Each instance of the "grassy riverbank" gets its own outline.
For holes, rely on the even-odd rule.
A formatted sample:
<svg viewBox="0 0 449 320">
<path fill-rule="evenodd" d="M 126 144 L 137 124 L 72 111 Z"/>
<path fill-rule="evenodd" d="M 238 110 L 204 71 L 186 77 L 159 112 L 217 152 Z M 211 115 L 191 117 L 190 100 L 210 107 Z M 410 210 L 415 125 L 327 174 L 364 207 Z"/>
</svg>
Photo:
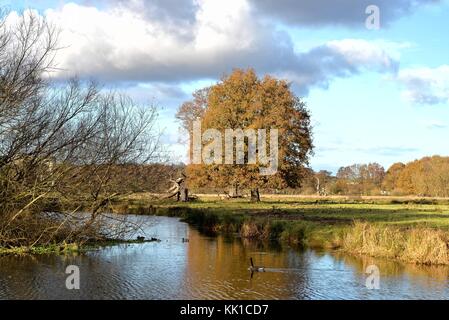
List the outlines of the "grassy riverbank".
<svg viewBox="0 0 449 320">
<path fill-rule="evenodd" d="M 266 240 L 279 240 L 294 244 L 318 248 L 338 249 L 353 254 L 367 255 L 423 264 L 449 264 L 449 199 L 393 198 L 382 197 L 352 198 L 341 197 L 327 198 L 287 197 L 264 197 L 260 203 L 250 203 L 246 200 L 221 200 L 216 197 L 200 197 L 198 201 L 187 203 L 179 203 L 149 200 L 145 195 L 136 195 L 117 205 L 117 211 L 124 213 L 168 215 L 181 217 L 187 222 L 209 232 L 228 232 L 239 233 L 242 237 Z"/>
<path fill-rule="evenodd" d="M 11 247 L 7 248 L 3 247 L 0 247 L 0 255 L 23 255 L 60 254 L 67 254 L 71 255 L 89 251 L 104 247 L 112 246 L 122 244 L 135 244 L 149 242 L 157 242 L 161 240 L 153 238 L 146 240 L 121 240 L 117 239 L 103 240 L 93 241 L 86 243 L 81 244 L 75 243 L 52 244 L 36 246 L 29 246 Z"/>
<path fill-rule="evenodd" d="M 6 255 L 10 254 L 14 255 L 37 254 L 68 253 L 72 253 L 79 252 L 81 249 L 78 244 L 68 244 L 60 245 L 50 244 L 45 246 L 36 246 L 28 247 L 24 246 L 18 247 L 4 248 L 0 247 L 0 255 Z"/>
</svg>

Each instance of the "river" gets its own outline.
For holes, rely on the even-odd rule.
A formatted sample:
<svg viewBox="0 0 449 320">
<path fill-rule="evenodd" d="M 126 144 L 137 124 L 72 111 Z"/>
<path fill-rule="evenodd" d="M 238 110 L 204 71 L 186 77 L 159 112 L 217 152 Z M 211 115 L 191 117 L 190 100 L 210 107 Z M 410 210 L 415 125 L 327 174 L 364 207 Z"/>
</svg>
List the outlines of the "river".
<svg viewBox="0 0 449 320">
<path fill-rule="evenodd" d="M 143 231 L 146 237 L 157 237 L 161 242 L 153 242 L 112 246 L 76 255 L 0 256 L 0 299 L 445 299 L 449 298 L 449 267 L 427 267 L 403 264 L 379 259 L 359 258 L 323 251 L 303 250 L 273 243 L 262 243 L 249 241 L 236 237 L 217 236 L 213 237 L 205 235 L 176 218 L 143 216 L 135 217 L 143 222 Z M 66 268 L 70 265 L 78 266 L 80 271 L 80 290 L 70 290 L 66 289 Z M 368 289 L 366 285 L 368 275 L 365 271 L 369 265 L 375 265 L 379 271 L 379 289 Z M 266 272 L 257 272 L 252 275 L 248 270 L 250 256 L 255 263 L 266 268 Z"/>
</svg>

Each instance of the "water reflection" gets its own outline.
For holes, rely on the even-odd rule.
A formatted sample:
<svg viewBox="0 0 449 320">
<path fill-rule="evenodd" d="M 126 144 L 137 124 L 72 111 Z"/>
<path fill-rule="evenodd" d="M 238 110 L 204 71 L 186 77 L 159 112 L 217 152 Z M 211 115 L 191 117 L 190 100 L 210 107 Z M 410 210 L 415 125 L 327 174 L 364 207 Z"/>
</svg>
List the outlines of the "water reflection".
<svg viewBox="0 0 449 320">
<path fill-rule="evenodd" d="M 327 252 L 303 251 L 274 243 L 259 243 L 232 237 L 214 237 L 206 236 L 174 218 L 158 217 L 147 217 L 145 236 L 156 236 L 162 242 L 114 246 L 76 256 L 49 256 L 0 257 L 0 299 L 411 299 L 446 299 L 449 295 L 448 279 L 449 267 L 426 267 L 402 264 L 379 259 L 361 258 Z M 81 289 L 70 291 L 65 288 L 65 268 L 72 264 L 80 267 L 81 277 Z M 380 268 L 380 290 L 370 290 L 365 287 L 366 267 L 373 264 Z M 248 269 L 250 256 L 259 265 L 265 266 L 269 272 L 257 273 L 251 278 Z M 190 242 L 183 242 L 181 238 L 188 238 Z"/>
</svg>

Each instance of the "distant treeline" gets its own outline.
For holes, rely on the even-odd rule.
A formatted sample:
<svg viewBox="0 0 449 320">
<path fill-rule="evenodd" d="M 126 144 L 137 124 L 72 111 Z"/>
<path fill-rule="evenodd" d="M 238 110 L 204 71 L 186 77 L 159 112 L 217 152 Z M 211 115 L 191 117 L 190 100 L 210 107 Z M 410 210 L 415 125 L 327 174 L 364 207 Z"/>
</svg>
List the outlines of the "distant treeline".
<svg viewBox="0 0 449 320">
<path fill-rule="evenodd" d="M 185 164 L 169 164 L 153 163 L 151 164 L 128 164 L 116 165 L 109 169 L 111 171 L 111 176 L 110 185 L 112 190 L 121 194 L 142 192 L 159 193 L 165 193 L 172 185 L 171 179 L 174 180 L 181 177 L 185 169 Z"/>
<path fill-rule="evenodd" d="M 280 190 L 272 189 L 262 189 L 262 193 L 338 195 L 394 195 L 398 196 L 405 195 L 444 197 L 449 197 L 449 157 L 432 156 L 404 164 L 400 162 L 393 164 L 387 171 L 379 163 L 355 164 L 339 168 L 336 175 L 324 170 L 316 172 L 309 168 L 303 169 L 301 187 L 293 189 L 289 188 Z M 110 175 L 109 187 L 111 191 L 121 193 L 139 192 L 164 193 L 172 184 L 170 180 L 180 178 L 186 171 L 185 164 L 168 164 L 154 163 L 152 164 L 126 164 L 109 167 Z M 192 193 L 222 193 L 227 188 L 219 188 L 211 183 L 202 188 L 192 188 Z M 186 177 L 188 182 L 190 177 Z M 82 188 L 78 191 L 83 192 Z"/>
<path fill-rule="evenodd" d="M 303 183 L 300 192 L 306 194 L 317 194 L 366 195 L 408 195 L 442 197 L 449 197 L 449 157 L 436 156 L 432 156 L 413 161 L 405 164 L 400 162 L 394 164 L 386 171 L 379 163 L 357 164 L 340 168 L 336 175 L 324 170 L 317 172 L 308 169 L 305 174 Z"/>
<path fill-rule="evenodd" d="M 379 163 L 355 164 L 340 168 L 335 175 L 328 171 L 323 170 L 315 172 L 307 167 L 301 175 L 302 177 L 301 187 L 294 189 L 288 188 L 280 190 L 272 189 L 261 189 L 263 193 L 339 195 L 387 195 L 400 196 L 405 195 L 439 197 L 449 197 L 449 157 L 432 156 L 406 163 L 396 162 L 386 170 Z M 170 185 L 169 179 L 180 177 L 185 171 L 185 165 L 181 164 L 176 165 L 150 164 L 145 166 L 129 165 L 116 168 L 116 178 L 121 188 L 129 192 L 153 192 L 158 193 L 165 192 Z M 193 193 L 222 193 L 224 189 L 211 184 L 202 188 L 192 188 Z"/>
</svg>

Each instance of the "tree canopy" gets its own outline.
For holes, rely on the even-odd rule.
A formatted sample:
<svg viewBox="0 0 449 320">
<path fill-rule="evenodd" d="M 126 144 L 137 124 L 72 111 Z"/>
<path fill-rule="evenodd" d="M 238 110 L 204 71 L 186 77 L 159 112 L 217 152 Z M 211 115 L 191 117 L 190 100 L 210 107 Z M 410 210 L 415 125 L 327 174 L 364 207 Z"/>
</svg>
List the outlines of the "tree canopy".
<svg viewBox="0 0 449 320">
<path fill-rule="evenodd" d="M 250 69 L 246 70 L 237 69 L 213 86 L 196 92 L 192 101 L 184 103 L 178 111 L 177 117 L 192 137 L 193 121 L 198 118 L 201 122 L 201 130 L 214 129 L 224 133 L 226 129 L 266 129 L 266 145 L 271 147 L 269 135 L 270 130 L 278 129 L 278 165 L 277 172 L 272 175 L 260 175 L 260 168 L 265 166 L 258 160 L 253 164 L 248 164 L 248 139 L 245 137 L 245 164 L 237 164 L 235 156 L 232 164 L 188 164 L 187 171 L 190 185 L 200 187 L 206 186 L 223 187 L 232 187 L 255 189 L 262 187 L 282 188 L 299 186 L 304 169 L 307 165 L 313 146 L 309 112 L 304 102 L 292 92 L 288 82 L 267 75 L 259 79 L 254 70 Z M 262 142 L 258 136 L 258 147 Z M 234 144 L 234 156 L 236 151 Z M 261 152 L 259 147 L 257 154 Z"/>
<path fill-rule="evenodd" d="M 410 194 L 424 196 L 449 197 L 449 157 L 435 156 L 431 157 L 425 157 L 406 164 L 398 163 L 394 164 L 388 169 L 386 177 L 384 181 L 384 187 L 393 192 L 400 194 Z"/>
</svg>

